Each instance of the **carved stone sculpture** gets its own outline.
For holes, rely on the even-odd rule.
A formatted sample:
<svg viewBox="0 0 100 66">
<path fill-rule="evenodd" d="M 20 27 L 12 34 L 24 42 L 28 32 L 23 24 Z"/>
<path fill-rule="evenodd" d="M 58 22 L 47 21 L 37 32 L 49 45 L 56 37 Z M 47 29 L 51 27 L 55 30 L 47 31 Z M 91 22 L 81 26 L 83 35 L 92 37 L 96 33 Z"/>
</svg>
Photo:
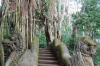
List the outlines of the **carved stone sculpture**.
<svg viewBox="0 0 100 66">
<path fill-rule="evenodd" d="M 93 40 L 87 37 L 82 37 L 79 41 L 77 47 L 77 53 L 75 54 L 73 54 L 72 58 L 72 62 L 73 66 L 94 66 L 93 59 L 93 55 L 95 54 L 96 50 L 96 44 L 92 41 Z"/>
<path fill-rule="evenodd" d="M 2 43 L 3 44 L 11 47 L 12 51 L 16 51 L 14 50 L 18 51 L 21 51 L 23 47 L 23 42 L 22 35 L 19 33 L 21 32 L 15 31 L 11 36 L 9 39 L 5 39 Z"/>
</svg>

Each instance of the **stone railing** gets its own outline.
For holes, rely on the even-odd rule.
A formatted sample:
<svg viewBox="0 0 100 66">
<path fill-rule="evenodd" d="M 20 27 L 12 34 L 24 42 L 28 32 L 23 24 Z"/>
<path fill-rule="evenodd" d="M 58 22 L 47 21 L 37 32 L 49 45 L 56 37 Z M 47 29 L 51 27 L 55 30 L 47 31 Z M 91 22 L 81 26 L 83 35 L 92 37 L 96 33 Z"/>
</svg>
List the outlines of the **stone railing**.
<svg viewBox="0 0 100 66">
<path fill-rule="evenodd" d="M 70 61 L 71 57 L 68 50 L 66 45 L 59 42 L 61 41 L 58 39 L 54 39 L 53 42 L 50 43 L 50 47 L 59 61 L 60 66 L 71 66 L 71 61 L 70 63 L 71 59 Z"/>
<path fill-rule="evenodd" d="M 33 39 L 33 41 L 31 45 L 31 50 L 34 55 L 36 62 L 37 66 L 38 66 L 38 62 L 39 50 L 39 38 L 35 36 Z"/>
<path fill-rule="evenodd" d="M 20 66 L 38 66 L 38 58 L 39 54 L 38 56 L 39 52 L 39 38 L 35 36 L 33 39 L 33 42 L 32 40 L 30 51 L 28 48 L 25 53 L 21 58 L 18 63 L 19 65 Z"/>
</svg>

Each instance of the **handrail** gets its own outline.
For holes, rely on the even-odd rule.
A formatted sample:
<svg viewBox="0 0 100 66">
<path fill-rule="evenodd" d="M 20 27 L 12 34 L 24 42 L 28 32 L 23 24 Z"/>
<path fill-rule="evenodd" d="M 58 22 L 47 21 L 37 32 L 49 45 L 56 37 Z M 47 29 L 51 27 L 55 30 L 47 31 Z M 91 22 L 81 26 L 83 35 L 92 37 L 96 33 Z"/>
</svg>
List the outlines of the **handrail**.
<svg viewBox="0 0 100 66">
<path fill-rule="evenodd" d="M 50 47 L 54 53 L 56 55 L 59 62 L 60 66 L 71 66 L 71 59 L 70 61 L 71 57 L 68 50 L 66 45 L 61 43 L 60 44 L 60 40 L 56 38 L 57 39 L 52 40 L 54 41 L 50 43 Z"/>
<path fill-rule="evenodd" d="M 38 62 L 39 50 L 39 38 L 35 36 L 33 39 L 33 42 L 31 44 L 31 48 L 30 48 L 32 52 L 34 55 L 35 59 L 37 62 L 36 61 L 37 66 L 38 66 Z"/>
<path fill-rule="evenodd" d="M 57 53 L 59 61 L 61 62 L 61 66 L 71 66 L 71 62 L 69 61 L 71 61 L 71 57 L 68 50 L 66 45 L 64 44 L 59 44 L 57 47 Z"/>
</svg>

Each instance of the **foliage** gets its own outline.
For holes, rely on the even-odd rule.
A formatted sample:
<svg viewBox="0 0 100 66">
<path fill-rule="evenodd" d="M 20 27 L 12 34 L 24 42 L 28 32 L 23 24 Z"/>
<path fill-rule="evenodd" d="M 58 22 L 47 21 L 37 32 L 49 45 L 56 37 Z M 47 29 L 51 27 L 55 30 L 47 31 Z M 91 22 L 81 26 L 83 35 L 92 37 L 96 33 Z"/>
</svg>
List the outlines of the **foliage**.
<svg viewBox="0 0 100 66">
<path fill-rule="evenodd" d="M 96 66 L 100 66 L 100 44 L 97 45 L 97 50 L 95 55 L 94 58 L 94 62 L 95 60 L 94 65 Z"/>
<path fill-rule="evenodd" d="M 63 24 L 64 27 L 62 27 L 66 29 L 64 31 L 62 28 L 62 43 L 63 41 L 64 45 L 65 43 L 68 48 L 70 53 L 73 53 L 75 51 L 74 48 L 74 44 L 73 40 L 71 36 L 71 34 L 72 36 L 71 31 L 69 27 L 65 27 Z"/>
<path fill-rule="evenodd" d="M 46 40 L 45 33 L 40 34 L 36 35 L 39 37 L 39 47 L 42 48 L 46 48 L 47 46 Z"/>
<path fill-rule="evenodd" d="M 97 33 L 96 30 L 99 29 L 100 29 L 99 25 L 100 27 L 100 21 L 99 23 L 100 19 L 99 20 L 100 16 L 100 8 L 99 10 L 100 6 L 98 5 L 98 1 L 96 0 L 88 0 L 84 2 L 83 5 L 85 6 L 82 7 L 82 11 L 81 12 L 77 12 L 77 13 L 72 15 L 73 19 L 73 24 L 75 25 L 79 25 L 79 29 L 83 31 L 88 31 L 88 33 L 91 28 L 91 23 L 93 23 L 93 26 L 95 34 Z M 85 26 L 85 29 L 83 29 L 83 26 Z"/>
</svg>

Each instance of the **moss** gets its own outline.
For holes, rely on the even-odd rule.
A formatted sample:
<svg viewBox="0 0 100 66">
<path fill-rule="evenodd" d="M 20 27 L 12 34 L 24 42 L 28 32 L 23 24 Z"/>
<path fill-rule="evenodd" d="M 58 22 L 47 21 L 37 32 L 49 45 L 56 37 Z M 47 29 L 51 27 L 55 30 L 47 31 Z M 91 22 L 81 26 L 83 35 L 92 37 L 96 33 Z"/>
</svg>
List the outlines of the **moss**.
<svg viewBox="0 0 100 66">
<path fill-rule="evenodd" d="M 69 66 L 70 64 L 70 59 L 71 57 L 68 50 L 67 46 L 65 44 L 61 44 L 57 46 L 57 49 L 60 54 L 62 60 L 66 66 L 68 65 Z"/>
<path fill-rule="evenodd" d="M 60 44 L 60 40 L 57 38 L 53 40 L 54 45 L 56 46 Z"/>
<path fill-rule="evenodd" d="M 39 49 L 39 39 L 36 35 L 33 39 L 32 43 L 31 44 L 31 49 L 30 47 L 31 50 L 35 55 L 36 60 L 38 61 Z"/>
<path fill-rule="evenodd" d="M 60 43 L 60 40 L 56 38 L 52 41 L 54 42 L 51 42 L 51 45 L 53 49 L 56 49 L 57 45 L 61 44 Z"/>
<path fill-rule="evenodd" d="M 32 52 L 35 47 L 32 46 L 34 45 L 35 43 L 38 48 L 39 46 L 39 39 L 36 35 L 33 39 L 32 43 L 31 44 L 31 48 L 30 48 Z"/>
<path fill-rule="evenodd" d="M 61 54 L 62 55 L 65 53 L 69 54 L 69 52 L 67 46 L 64 44 L 59 44 L 57 47 L 57 49 Z"/>
<path fill-rule="evenodd" d="M 53 51 L 55 53 L 58 59 L 60 59 L 60 60 L 62 59 L 62 62 L 67 66 L 70 66 L 70 59 L 69 58 L 71 58 L 70 54 L 69 53 L 67 46 L 65 44 L 61 44 L 59 39 L 56 38 L 56 39 L 53 40 L 53 42 L 50 43 L 50 46 Z M 61 59 L 60 58 L 61 58 Z"/>
<path fill-rule="evenodd" d="M 90 46 L 95 46 L 96 45 L 93 41 L 93 40 L 88 37 L 83 37 L 79 39 L 85 44 L 92 45 Z"/>
<path fill-rule="evenodd" d="M 53 40 L 54 41 L 50 43 L 50 46 L 53 52 L 56 54 L 57 47 L 60 43 L 60 40 L 56 38 Z"/>
</svg>

